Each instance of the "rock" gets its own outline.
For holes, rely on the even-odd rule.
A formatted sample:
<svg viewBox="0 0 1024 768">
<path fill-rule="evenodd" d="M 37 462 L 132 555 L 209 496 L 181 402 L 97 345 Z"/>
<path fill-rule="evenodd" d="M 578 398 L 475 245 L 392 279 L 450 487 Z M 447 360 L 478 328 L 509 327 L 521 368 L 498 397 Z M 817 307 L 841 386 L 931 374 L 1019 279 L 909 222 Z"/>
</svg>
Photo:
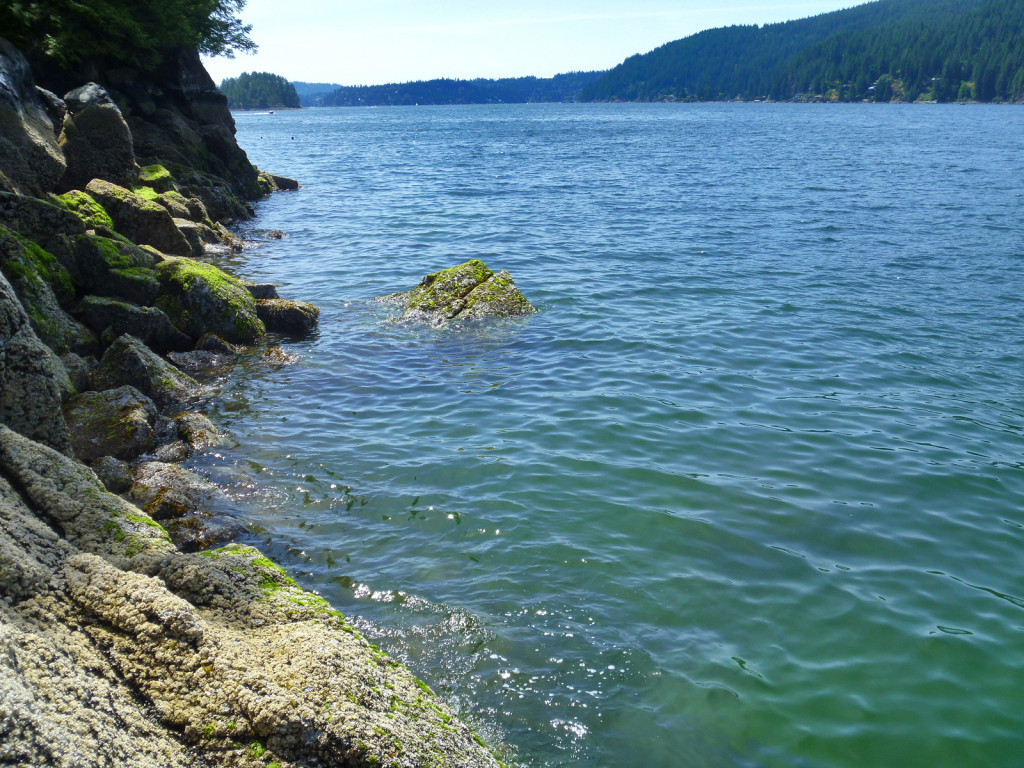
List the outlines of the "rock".
<svg viewBox="0 0 1024 768">
<path fill-rule="evenodd" d="M 185 198 L 178 193 L 173 191 L 169 191 L 161 194 L 156 197 L 155 201 L 167 210 L 175 221 L 182 219 L 193 221 L 190 209 L 185 203 Z"/>
<path fill-rule="evenodd" d="M 90 466 L 107 490 L 112 493 L 119 494 L 127 492 L 133 485 L 133 475 L 131 466 L 126 462 L 110 456 L 103 456 L 93 461 Z"/>
<path fill-rule="evenodd" d="M 239 518 L 238 510 L 220 489 L 208 481 L 174 463 L 157 461 L 139 464 L 134 470 L 134 483 L 129 493 L 129 499 L 141 507 L 152 518 L 163 522 L 176 546 L 183 551 L 194 551 L 236 538 L 248 529 Z"/>
<path fill-rule="evenodd" d="M 179 231 L 167 210 L 155 202 L 145 199 L 122 186 L 103 180 L 95 179 L 86 184 L 86 190 L 109 214 L 119 232 L 135 243 L 149 245 L 166 254 L 187 255 L 193 253 L 187 238 Z"/>
<path fill-rule="evenodd" d="M 33 331 L 26 313 L 7 279 L 0 272 L 0 423 L 34 440 L 66 453 L 71 452 L 71 440 L 61 409 L 62 393 L 70 390 L 71 385 L 63 366 L 52 350 L 41 342 Z"/>
<path fill-rule="evenodd" d="M 185 768 L 199 764 L 248 765 L 245 749 L 260 756 L 261 764 L 316 765 L 327 767 L 387 765 L 400 758 L 402 766 L 442 765 L 448 768 L 498 768 L 498 764 L 424 684 L 369 644 L 322 598 L 302 590 L 285 572 L 252 547 L 235 544 L 197 554 L 176 552 L 163 529 L 139 508 L 105 491 L 92 471 L 0 426 L 0 701 L 4 701 L 4 754 L 20 765 L 119 765 Z"/>
<path fill-rule="evenodd" d="M 125 111 L 135 142 L 136 153 L 144 164 L 158 163 L 173 170 L 178 187 L 188 197 L 200 197 L 214 219 L 247 218 L 245 199 L 254 199 L 260 194 L 256 181 L 257 173 L 249 159 L 234 139 L 235 125 L 226 101 L 206 71 L 196 50 L 183 49 L 165 52 L 163 64 L 155 70 L 126 69 L 106 72 L 105 84 L 123 95 L 127 107 Z"/>
<path fill-rule="evenodd" d="M 283 191 L 290 191 L 299 189 L 300 186 L 297 180 L 273 174 L 269 174 L 278 190 Z"/>
<path fill-rule="evenodd" d="M 516 287 L 506 270 L 495 274 L 479 260 L 471 260 L 461 265 L 425 276 L 418 286 L 407 293 L 384 297 L 385 300 L 399 300 L 405 302 L 405 309 L 401 319 L 426 322 L 435 327 L 444 327 L 455 321 L 534 314 L 535 309 Z"/>
<path fill-rule="evenodd" d="M 152 164 L 140 168 L 137 179 L 137 186 L 143 186 L 152 188 L 156 193 L 164 193 L 170 191 L 176 191 L 176 183 L 171 173 L 163 165 L 157 164 Z"/>
<path fill-rule="evenodd" d="M 239 280 L 256 300 L 267 299 L 275 299 L 280 298 L 278 294 L 276 285 L 269 283 L 255 283 L 245 280 Z"/>
<path fill-rule="evenodd" d="M 99 334 L 109 328 L 113 333 L 115 338 L 127 333 L 141 340 L 146 346 L 159 353 L 175 350 L 185 350 L 191 348 L 193 343 L 191 338 L 173 326 L 165 313 L 154 307 L 143 307 L 113 298 L 96 296 L 85 296 L 79 304 L 77 311 L 87 325 Z"/>
<path fill-rule="evenodd" d="M 268 330 L 281 333 L 304 334 L 316 327 L 320 310 L 312 304 L 300 301 L 280 299 L 256 299 L 256 313 Z"/>
<path fill-rule="evenodd" d="M 52 200 L 77 216 L 87 230 L 92 230 L 95 234 L 110 238 L 118 236 L 113 221 L 105 209 L 86 192 L 75 189 L 60 195 L 52 196 Z"/>
<path fill-rule="evenodd" d="M 54 135 L 56 136 L 58 132 L 58 127 L 63 125 L 63 120 L 68 111 L 66 103 L 54 93 L 37 85 L 35 89 L 41 100 L 45 110 L 54 128 Z"/>
<path fill-rule="evenodd" d="M 266 238 L 269 240 L 279 240 L 283 239 L 287 235 L 282 231 L 277 229 L 273 229 L 266 232 Z"/>
<path fill-rule="evenodd" d="M 238 350 L 235 345 L 231 344 L 215 334 L 211 333 L 205 333 L 199 338 L 194 349 L 199 350 L 216 352 L 227 355 L 234 355 L 238 354 Z"/>
<path fill-rule="evenodd" d="M 67 168 L 60 182 L 64 189 L 84 188 L 92 179 L 100 179 L 123 187 L 131 185 L 135 179 L 135 157 L 131 132 L 119 109 L 105 89 L 95 83 L 89 83 L 66 94 L 63 98 L 68 110 L 59 141 L 67 162 Z"/>
<path fill-rule="evenodd" d="M 98 359 L 91 357 L 83 357 L 74 353 L 68 353 L 61 356 L 61 361 L 68 375 L 70 381 L 76 392 L 83 392 L 89 388 L 89 375 L 94 368 L 98 365 Z"/>
<path fill-rule="evenodd" d="M 220 242 L 220 238 L 216 231 L 202 223 L 192 221 L 186 218 L 173 218 L 175 225 L 188 241 L 191 248 L 193 256 L 200 256 L 204 253 L 206 244 L 216 244 Z"/>
<path fill-rule="evenodd" d="M 63 354 L 70 351 L 89 355 L 98 351 L 97 339 L 86 327 L 66 313 L 61 305 L 74 297 L 75 289 L 70 275 L 54 256 L 36 244 L 0 226 L 0 269 L 8 278 L 29 318 L 36 335 L 56 353 Z"/>
<path fill-rule="evenodd" d="M 166 357 L 176 366 L 185 372 L 201 372 L 224 367 L 234 361 L 235 356 L 221 353 L 201 350 L 182 352 L 169 352 Z"/>
<path fill-rule="evenodd" d="M 135 337 L 125 334 L 120 337 L 106 350 L 98 366 L 89 377 L 94 389 L 102 391 L 130 384 L 151 399 L 161 408 L 178 406 L 200 395 L 203 391 L 196 381 L 159 357 Z"/>
<path fill-rule="evenodd" d="M 174 417 L 174 422 L 178 435 L 189 445 L 192 450 L 201 450 L 206 448 L 223 444 L 227 437 L 216 428 L 206 416 L 196 412 L 184 412 Z"/>
<path fill-rule="evenodd" d="M 160 288 L 156 273 L 152 268 L 157 259 L 154 253 L 121 239 L 86 234 L 77 238 L 70 256 L 64 260 L 71 272 L 74 282 L 86 293 L 118 297 L 140 305 L 151 305 L 155 300 Z"/>
<path fill-rule="evenodd" d="M 286 352 L 279 346 L 275 346 L 267 349 L 261 354 L 261 361 L 266 365 L 272 368 L 280 368 L 297 362 L 298 356 Z"/>
<path fill-rule="evenodd" d="M 195 338 L 209 332 L 215 333 L 230 341 L 238 343 L 251 343 L 265 333 L 265 327 L 256 314 L 255 300 L 240 282 L 214 266 L 190 259 L 170 259 L 156 266 L 163 288 L 155 304 L 165 311 L 176 326 Z"/>
<path fill-rule="evenodd" d="M 54 126 L 48 113 L 48 106 L 35 87 L 29 65 L 23 55 L 6 40 L 0 38 L 0 167 L 13 188 L 38 196 L 54 188 L 66 169 L 66 161 L 58 143 Z"/>
<path fill-rule="evenodd" d="M 64 408 L 65 419 L 69 427 L 75 452 L 79 459 L 88 462 L 104 456 L 111 456 L 124 460 L 130 460 L 150 451 L 155 447 L 154 425 L 157 418 L 157 408 L 150 399 L 131 386 L 125 386 L 101 392 L 88 392 L 71 398 Z"/>
<path fill-rule="evenodd" d="M 78 236 L 85 232 L 85 227 L 78 215 L 61 204 L 56 196 L 50 201 L 24 195 L 0 192 L 0 225 L 18 233 L 48 250 L 53 251 L 54 246 L 66 239 Z"/>
</svg>

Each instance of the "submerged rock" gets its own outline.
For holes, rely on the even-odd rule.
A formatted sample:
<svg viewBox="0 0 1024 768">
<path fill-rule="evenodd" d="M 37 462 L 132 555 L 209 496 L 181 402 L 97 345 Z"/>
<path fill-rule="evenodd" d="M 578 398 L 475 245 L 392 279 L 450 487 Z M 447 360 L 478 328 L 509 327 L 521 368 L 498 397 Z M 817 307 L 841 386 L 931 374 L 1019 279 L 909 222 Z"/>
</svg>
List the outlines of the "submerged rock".
<svg viewBox="0 0 1024 768">
<path fill-rule="evenodd" d="M 405 308 L 401 320 L 426 322 L 435 327 L 443 327 L 458 321 L 517 316 L 533 314 L 536 310 L 517 288 L 507 270 L 494 274 L 482 261 L 474 259 L 458 266 L 427 275 L 415 288 L 408 292 L 384 298 L 404 302 Z"/>
<path fill-rule="evenodd" d="M 234 539 L 249 529 L 238 516 L 238 510 L 220 489 L 208 481 L 174 463 L 155 461 L 138 465 L 134 471 L 134 480 L 128 498 L 142 508 L 150 517 L 163 523 L 176 546 L 183 551 L 194 551 Z"/>
</svg>

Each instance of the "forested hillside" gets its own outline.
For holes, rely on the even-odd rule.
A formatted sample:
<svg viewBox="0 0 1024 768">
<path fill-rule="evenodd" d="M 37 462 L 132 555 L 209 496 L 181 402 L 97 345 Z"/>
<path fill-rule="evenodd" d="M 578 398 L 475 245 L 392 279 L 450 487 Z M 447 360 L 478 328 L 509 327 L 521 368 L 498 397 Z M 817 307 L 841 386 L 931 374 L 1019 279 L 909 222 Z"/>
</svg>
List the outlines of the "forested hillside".
<svg viewBox="0 0 1024 768">
<path fill-rule="evenodd" d="M 881 0 L 861 6 L 796 21 L 760 26 L 736 26 L 705 31 L 627 60 L 583 91 L 583 100 L 636 100 L 821 99 L 837 101 L 900 101 L 929 100 L 1024 101 L 1024 0 Z"/>
<path fill-rule="evenodd" d="M 314 99 L 311 104 L 323 106 L 432 105 L 499 103 L 562 102 L 577 100 L 583 88 L 601 76 L 601 72 L 574 72 L 547 78 L 528 77 L 491 80 L 485 79 L 463 80 L 441 79 L 386 85 L 341 87 L 331 93 Z"/>
<path fill-rule="evenodd" d="M 229 108 L 236 109 L 298 108 L 301 102 L 295 88 L 289 81 L 279 75 L 259 72 L 247 73 L 243 72 L 239 77 L 224 79 L 218 88 L 228 99 Z"/>
</svg>

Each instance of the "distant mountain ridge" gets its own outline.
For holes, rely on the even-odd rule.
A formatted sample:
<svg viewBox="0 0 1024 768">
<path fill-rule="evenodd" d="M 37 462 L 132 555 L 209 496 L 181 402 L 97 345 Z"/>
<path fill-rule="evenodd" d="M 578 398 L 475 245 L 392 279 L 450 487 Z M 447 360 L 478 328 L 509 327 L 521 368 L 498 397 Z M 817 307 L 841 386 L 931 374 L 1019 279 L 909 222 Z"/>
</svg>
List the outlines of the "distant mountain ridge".
<svg viewBox="0 0 1024 768">
<path fill-rule="evenodd" d="M 580 99 L 589 101 L 728 100 L 759 100 L 900 101 L 929 100 L 1024 101 L 1024 0 L 878 0 L 869 4 L 799 20 L 761 26 L 737 26 L 708 30 L 629 58 L 584 89 Z"/>
<path fill-rule="evenodd" d="M 526 77 L 515 78 L 462 80 L 446 79 L 368 86 L 338 86 L 329 84 L 293 83 L 304 106 L 365 106 L 436 105 L 545 102 L 567 102 L 576 101 L 585 87 L 599 78 L 604 72 L 571 72 L 548 78 Z"/>
</svg>

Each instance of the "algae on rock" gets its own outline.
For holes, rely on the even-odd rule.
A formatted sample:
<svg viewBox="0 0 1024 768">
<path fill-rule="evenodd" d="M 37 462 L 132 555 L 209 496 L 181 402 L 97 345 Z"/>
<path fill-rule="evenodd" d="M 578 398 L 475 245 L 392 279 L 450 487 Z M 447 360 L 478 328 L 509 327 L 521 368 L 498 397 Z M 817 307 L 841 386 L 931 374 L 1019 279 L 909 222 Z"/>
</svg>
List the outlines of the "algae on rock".
<svg viewBox="0 0 1024 768">
<path fill-rule="evenodd" d="M 516 316 L 533 314 L 536 310 L 517 288 L 506 270 L 495 275 L 481 260 L 474 259 L 454 267 L 429 274 L 412 290 L 382 298 L 401 301 L 406 305 L 401 320 L 426 322 L 435 327 L 443 327 L 457 321 Z"/>
<path fill-rule="evenodd" d="M 256 312 L 255 300 L 240 281 L 212 265 L 186 258 L 171 258 L 157 265 L 156 269 L 163 287 L 155 305 L 166 312 L 176 326 L 196 339 L 210 331 L 234 343 L 251 343 L 263 335 L 266 329 Z"/>
</svg>

